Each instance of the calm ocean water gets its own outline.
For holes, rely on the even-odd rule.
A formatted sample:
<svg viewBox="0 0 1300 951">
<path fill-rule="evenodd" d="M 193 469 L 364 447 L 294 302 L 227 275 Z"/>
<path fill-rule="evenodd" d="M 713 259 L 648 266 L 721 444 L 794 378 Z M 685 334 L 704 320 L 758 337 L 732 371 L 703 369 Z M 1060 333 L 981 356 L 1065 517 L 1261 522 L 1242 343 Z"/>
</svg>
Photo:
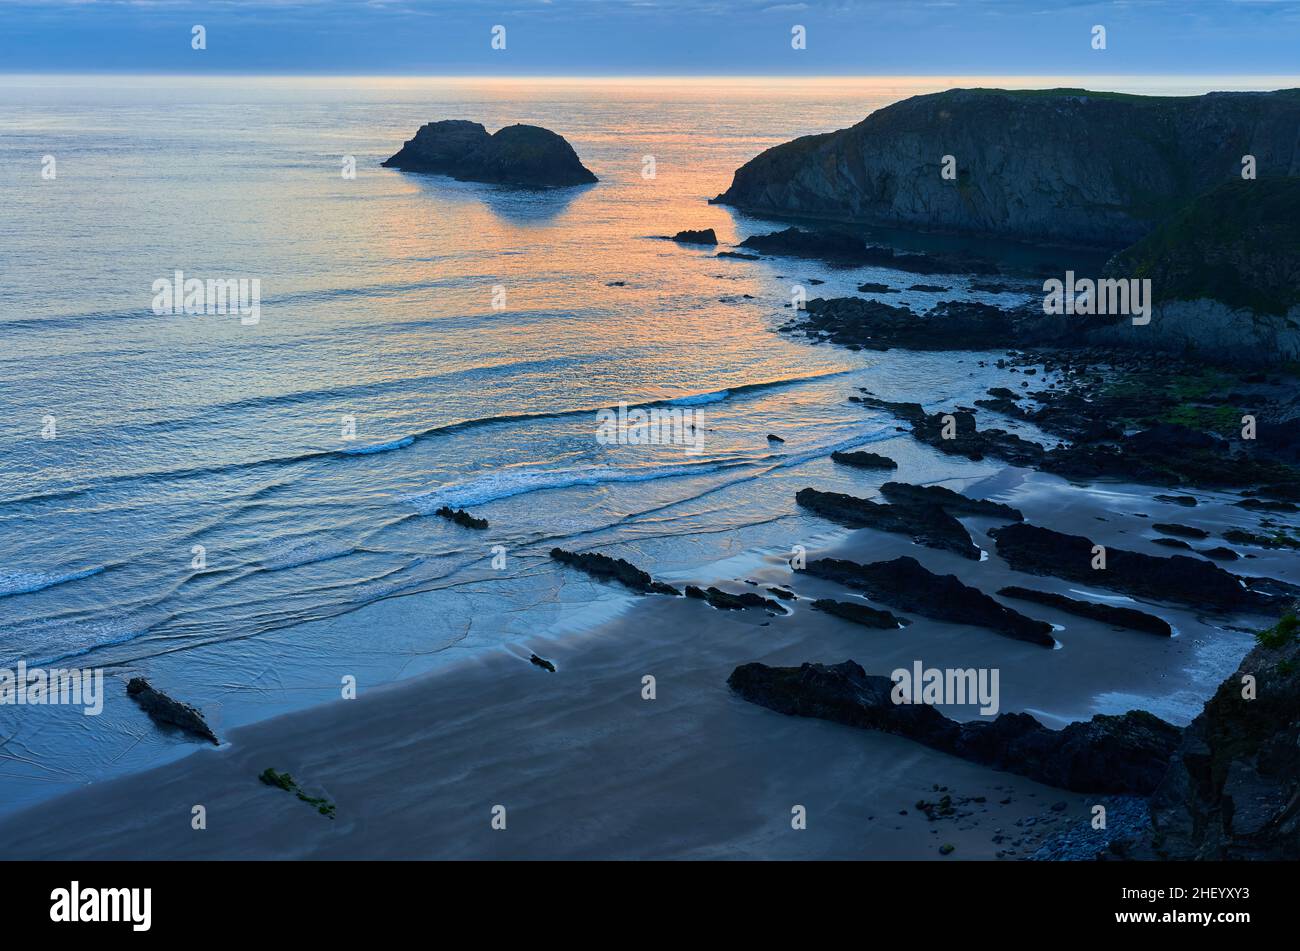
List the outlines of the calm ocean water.
<svg viewBox="0 0 1300 951">
<path fill-rule="evenodd" d="M 835 272 L 809 261 L 729 261 L 652 236 L 713 226 L 724 244 L 775 226 L 708 203 L 747 158 L 793 136 L 844 127 L 895 99 L 956 84 L 945 80 L 715 81 L 190 80 L 8 77 L 0 79 L 0 411 L 0 666 L 57 662 L 108 668 L 114 696 L 124 676 L 142 672 L 228 726 L 337 695 L 340 670 L 378 683 L 427 669 L 444 658 L 579 624 L 622 597 L 598 586 L 566 587 L 544 553 L 554 544 L 623 553 L 665 577 L 826 530 L 795 512 L 793 492 L 810 482 L 851 492 L 853 479 L 828 464 L 829 451 L 895 436 L 894 422 L 845 403 L 854 386 L 925 403 L 968 402 L 1001 380 L 965 355 L 855 354 L 786 340 L 772 330 L 787 318 L 791 284 L 825 279 L 809 296 L 850 293 L 864 279 L 906 286 L 916 278 L 871 268 Z M 1 708 L 0 809 L 186 751 L 188 744 L 148 729 L 126 705 L 112 702 L 100 718 Z M 602 181 L 588 188 L 530 193 L 379 168 L 422 122 L 443 118 L 542 125 L 563 134 Z M 673 400 L 704 415 L 705 449 L 603 445 L 595 439 L 597 408 Z M 180 269 L 192 277 L 260 280 L 261 320 L 250 327 L 234 316 L 155 316 L 152 283 Z M 433 591 L 398 621 L 367 631 L 326 621 L 380 600 Z M 489 532 L 470 532 L 430 514 L 447 503 L 491 520 Z M 966 277 L 950 277 L 951 293 L 898 295 L 918 308 L 968 294 Z M 1109 88 L 1194 93 L 1215 82 L 1114 83 Z M 506 550 L 505 569 L 491 566 L 493 545 Z M 40 176 L 45 155 L 56 160 L 56 178 Z M 345 155 L 356 158 L 356 178 L 341 175 Z M 356 439 L 342 439 L 345 416 L 355 420 Z"/>
</svg>

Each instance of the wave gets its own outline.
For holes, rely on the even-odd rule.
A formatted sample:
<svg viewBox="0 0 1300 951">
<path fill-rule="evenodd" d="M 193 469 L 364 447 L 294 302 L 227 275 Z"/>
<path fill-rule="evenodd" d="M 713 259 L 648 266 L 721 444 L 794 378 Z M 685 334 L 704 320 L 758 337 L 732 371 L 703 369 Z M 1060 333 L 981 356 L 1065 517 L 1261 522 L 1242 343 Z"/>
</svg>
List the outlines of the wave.
<svg viewBox="0 0 1300 951">
<path fill-rule="evenodd" d="M 390 451 L 404 448 L 414 443 L 415 436 L 407 436 L 384 443 L 348 449 L 340 450 L 343 455 L 365 455 Z"/>
<path fill-rule="evenodd" d="M 326 542 L 311 542 L 297 545 L 290 544 L 279 547 L 262 559 L 262 563 L 268 570 L 281 570 L 343 557 L 354 553 L 357 549 L 344 545 L 333 544 Z"/>
<path fill-rule="evenodd" d="M 590 467 L 554 470 L 535 468 L 509 470 L 467 482 L 445 486 L 431 492 L 406 499 L 424 514 L 430 514 L 445 505 L 456 507 L 478 505 L 536 491 L 613 483 L 632 483 L 705 474 L 753 464 L 750 460 L 716 461 L 655 468 Z"/>
<path fill-rule="evenodd" d="M 145 483 L 206 477 L 267 467 L 284 467 L 334 458 L 351 458 L 409 447 L 419 441 L 432 437 L 449 435 L 487 426 L 586 416 L 594 417 L 603 407 L 531 413 L 507 414 L 463 420 L 432 427 L 373 446 L 350 449 L 317 450 L 290 455 L 207 466 L 190 467 L 89 480 L 78 488 L 61 488 L 0 501 L 0 508 L 13 505 L 70 499 L 104 488 L 136 482 Z M 844 370 L 742 385 L 716 391 L 635 403 L 640 407 L 691 405 L 680 401 L 697 401 L 701 403 L 714 403 L 737 396 L 843 376 L 856 371 Z"/>
<path fill-rule="evenodd" d="M 860 434 L 829 444 L 812 447 L 797 453 L 774 453 L 758 458 L 735 458 L 653 468 L 587 467 L 580 469 L 558 469 L 528 468 L 509 470 L 466 482 L 447 485 L 433 491 L 406 498 L 423 514 L 430 514 L 442 506 L 461 507 L 479 505 L 537 491 L 615 483 L 637 483 L 747 469 L 749 473 L 725 484 L 729 485 L 776 469 L 797 465 L 841 451 L 894 437 L 898 434 L 892 425 L 864 434 Z"/>
<path fill-rule="evenodd" d="M 0 597 L 30 593 L 95 575 L 106 569 L 102 565 L 66 574 L 55 574 L 43 572 L 0 572 Z"/>
</svg>

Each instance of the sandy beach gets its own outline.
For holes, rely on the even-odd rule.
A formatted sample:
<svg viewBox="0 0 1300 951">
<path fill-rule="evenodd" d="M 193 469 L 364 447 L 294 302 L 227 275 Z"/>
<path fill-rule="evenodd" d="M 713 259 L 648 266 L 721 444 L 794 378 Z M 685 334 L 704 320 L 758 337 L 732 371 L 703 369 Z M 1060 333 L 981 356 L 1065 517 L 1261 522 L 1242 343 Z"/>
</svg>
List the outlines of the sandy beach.
<svg viewBox="0 0 1300 951">
<path fill-rule="evenodd" d="M 787 618 L 759 610 L 721 612 L 698 601 L 660 596 L 638 597 L 620 616 L 586 633 L 552 640 L 543 634 L 416 679 L 232 731 L 220 748 L 201 748 L 179 762 L 81 789 L 4 820 L 0 832 L 7 858 L 765 858 L 980 859 L 1025 857 L 1055 830 L 1085 822 L 1096 800 L 975 765 L 895 737 L 775 713 L 734 697 L 725 682 L 734 666 L 752 661 L 782 665 L 855 659 L 873 674 L 921 660 L 928 666 L 995 667 L 1001 670 L 1001 712 L 1028 711 L 1050 726 L 1139 705 L 1184 724 L 1253 642 L 1248 634 L 1214 629 L 1185 609 L 1159 609 L 1177 632 L 1169 639 L 1105 627 L 1046 608 L 1008 602 L 1056 625 L 1056 650 L 1008 640 L 988 630 L 924 620 L 897 631 L 867 630 L 810 609 L 809 599 L 837 594 L 834 585 L 791 572 L 786 552 L 766 551 L 744 577 L 669 578 L 742 590 L 788 584 L 799 596 Z M 1166 507 L 1142 487 L 1116 485 L 1085 490 L 1027 470 L 1006 469 L 993 478 L 948 486 L 1015 505 L 1031 520 L 1131 547 L 1147 546 L 1138 512 L 1158 514 Z M 1070 592 L 1068 583 L 1018 575 L 993 554 L 979 563 L 913 545 L 903 537 L 863 530 L 847 534 L 827 551 L 864 562 L 913 553 L 934 571 L 951 572 L 989 592 L 1012 582 Z M 385 625 L 388 611 L 438 611 L 437 594 L 372 605 L 347 617 L 359 632 Z M 336 804 L 335 820 L 257 778 L 267 767 L 291 774 L 307 794 Z M 957 804 L 954 817 L 930 820 L 915 805 L 947 795 Z M 986 552 L 988 519 L 962 519 Z M 207 830 L 191 829 L 193 806 L 206 807 Z M 807 829 L 792 829 L 792 807 L 806 806 Z M 551 674 L 527 662 L 533 651 L 557 665 Z M 1282 557 L 1258 559 L 1260 572 L 1283 570 Z M 1214 523 L 1213 502 L 1198 508 L 1198 524 Z M 492 809 L 506 807 L 506 829 L 492 828 Z M 642 699 L 644 676 L 655 677 L 655 700 Z M 963 721 L 974 714 L 969 707 L 944 710 Z"/>
</svg>

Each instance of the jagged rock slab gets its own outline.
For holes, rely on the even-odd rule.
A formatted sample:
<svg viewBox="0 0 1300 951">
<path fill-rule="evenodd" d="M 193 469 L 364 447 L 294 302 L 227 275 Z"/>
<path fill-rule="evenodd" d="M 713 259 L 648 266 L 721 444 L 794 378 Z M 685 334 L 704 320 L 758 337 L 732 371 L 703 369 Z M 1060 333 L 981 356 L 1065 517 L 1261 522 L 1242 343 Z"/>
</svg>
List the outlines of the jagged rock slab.
<svg viewBox="0 0 1300 951">
<path fill-rule="evenodd" d="M 1092 569 L 1094 544 L 1090 539 L 1025 524 L 1013 524 L 989 530 L 999 553 L 1013 569 L 1031 574 L 1048 575 L 1082 582 L 1146 599 L 1173 602 L 1219 611 L 1275 608 L 1280 593 L 1289 587 L 1267 579 L 1239 577 L 1206 560 L 1180 555 L 1164 557 L 1106 547 L 1106 568 Z"/>
<path fill-rule="evenodd" d="M 463 120 L 445 120 L 426 124 L 394 155 L 382 165 L 408 171 L 441 174 L 460 180 L 534 187 L 571 186 L 597 182 L 597 177 L 584 167 L 570 144 L 560 135 L 541 127 L 519 124 L 505 127 L 490 136 L 481 124 Z"/>
<path fill-rule="evenodd" d="M 875 609 L 860 603 L 838 601 L 831 599 L 820 599 L 813 602 L 813 608 L 865 627 L 890 630 L 899 628 L 912 623 L 908 619 L 899 617 L 887 611 Z"/>
<path fill-rule="evenodd" d="M 881 486 L 881 494 L 894 503 L 910 503 L 935 505 L 954 515 L 982 516 L 1005 519 L 1011 521 L 1023 521 L 1023 515 L 1018 509 L 1002 503 L 972 498 L 941 486 L 920 486 L 890 481 Z"/>
<path fill-rule="evenodd" d="M 442 506 L 434 513 L 438 516 L 453 522 L 463 527 L 478 530 L 486 530 L 489 526 L 488 520 L 475 517 L 463 509 L 453 509 L 448 506 Z"/>
<path fill-rule="evenodd" d="M 1014 586 L 1008 586 L 997 591 L 1000 596 L 1026 600 L 1053 607 L 1066 612 L 1098 621 L 1108 625 L 1169 637 L 1173 633 L 1169 624 L 1160 618 L 1138 610 L 1079 600 L 1054 593 Z"/>
<path fill-rule="evenodd" d="M 1050 648 L 1055 646 L 1051 624 L 1027 617 L 1001 604 L 986 594 L 961 582 L 955 575 L 936 575 L 912 558 L 904 556 L 897 559 L 863 565 L 852 561 L 839 559 L 820 559 L 809 562 L 804 570 L 811 574 L 866 592 L 873 600 L 910 612 L 942 621 L 986 627 L 1005 636 Z"/>
<path fill-rule="evenodd" d="M 788 715 L 812 717 L 901 736 L 958 757 L 1058 787 L 1080 792 L 1149 794 L 1160 782 L 1181 736 L 1179 729 L 1144 711 L 1131 711 L 1121 716 L 1096 715 L 1089 721 L 1073 723 L 1059 731 L 1049 729 L 1027 714 L 1000 714 L 996 719 L 957 723 L 927 704 L 895 704 L 892 699 L 893 683 L 887 676 L 870 676 L 853 660 L 834 665 L 804 663 L 801 667 L 771 667 L 757 662 L 736 667 L 727 684 L 746 700 Z"/>
<path fill-rule="evenodd" d="M 127 695 L 135 700 L 151 719 L 160 724 L 178 728 L 184 732 L 219 745 L 219 740 L 196 708 L 174 699 L 152 687 L 145 678 L 135 677 L 127 683 Z"/>
<path fill-rule="evenodd" d="M 925 502 L 908 501 L 902 504 L 881 504 L 844 494 L 805 488 L 796 493 L 796 503 L 839 524 L 857 528 L 868 528 L 908 536 L 915 542 L 935 548 L 950 551 L 972 560 L 980 560 L 980 550 L 972 541 L 965 527 L 941 507 Z"/>
<path fill-rule="evenodd" d="M 752 592 L 733 594 L 714 587 L 703 589 L 693 585 L 685 587 L 685 595 L 690 598 L 703 600 L 712 606 L 721 610 L 743 610 L 753 608 L 761 608 L 780 615 L 790 613 L 785 607 L 777 602 Z"/>
<path fill-rule="evenodd" d="M 600 553 L 582 553 L 570 552 L 557 547 L 551 550 L 550 557 L 554 560 L 582 571 L 601 581 L 616 581 L 637 593 L 681 595 L 680 591 L 668 584 L 655 581 L 650 575 L 624 559 L 616 559 Z"/>
</svg>

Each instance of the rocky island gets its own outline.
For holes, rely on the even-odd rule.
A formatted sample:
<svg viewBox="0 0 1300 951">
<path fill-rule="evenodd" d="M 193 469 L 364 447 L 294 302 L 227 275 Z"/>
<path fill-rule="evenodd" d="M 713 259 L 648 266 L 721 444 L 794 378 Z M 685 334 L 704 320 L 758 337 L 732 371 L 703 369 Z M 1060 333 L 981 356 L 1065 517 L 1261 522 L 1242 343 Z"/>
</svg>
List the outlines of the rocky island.
<svg viewBox="0 0 1300 951">
<path fill-rule="evenodd" d="M 465 120 L 445 120 L 426 124 L 399 151 L 384 162 L 382 166 L 408 171 L 446 175 L 458 180 L 530 187 L 560 187 L 594 183 L 599 180 L 581 162 L 573 148 L 562 136 L 541 127 L 519 124 L 505 127 L 490 135 L 482 124 Z"/>
</svg>

